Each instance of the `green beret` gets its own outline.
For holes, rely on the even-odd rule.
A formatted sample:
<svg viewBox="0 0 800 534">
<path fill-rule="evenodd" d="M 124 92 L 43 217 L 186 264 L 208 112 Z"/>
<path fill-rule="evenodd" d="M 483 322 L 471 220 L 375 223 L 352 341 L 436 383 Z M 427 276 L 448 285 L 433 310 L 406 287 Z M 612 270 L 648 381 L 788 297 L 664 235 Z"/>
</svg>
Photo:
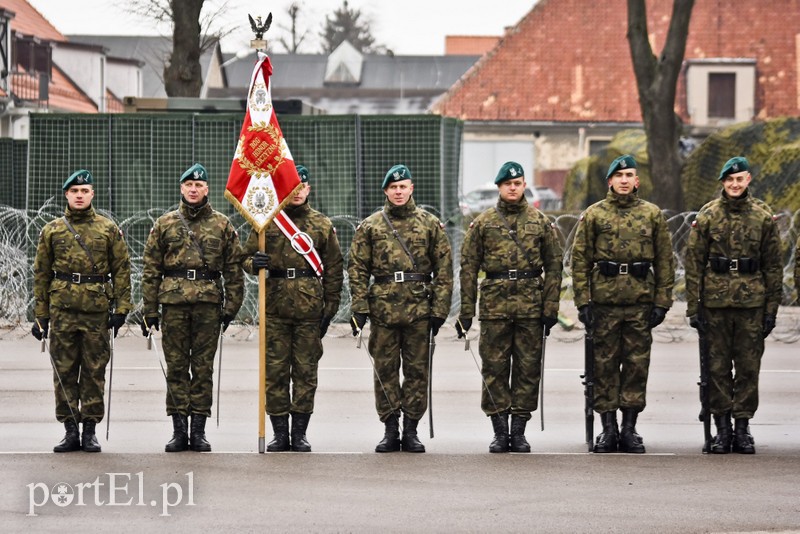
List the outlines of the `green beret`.
<svg viewBox="0 0 800 534">
<path fill-rule="evenodd" d="M 606 177 L 607 180 L 611 178 L 615 172 L 619 171 L 620 169 L 637 168 L 636 162 L 633 156 L 629 154 L 627 154 L 618 157 L 613 161 L 609 167 Z"/>
<path fill-rule="evenodd" d="M 495 179 L 494 183 L 499 184 L 504 181 L 516 178 L 524 177 L 524 172 L 522 166 L 516 162 L 510 161 L 504 164 L 500 169 Z"/>
<path fill-rule="evenodd" d="M 208 181 L 207 172 L 204 166 L 198 163 L 195 163 L 183 173 L 180 179 L 181 184 L 187 180 L 205 181 L 206 182 Z"/>
<path fill-rule="evenodd" d="M 722 180 L 728 175 L 751 170 L 748 161 L 745 157 L 733 157 L 725 163 L 720 173 L 718 180 Z"/>
<path fill-rule="evenodd" d="M 382 189 L 386 189 L 391 182 L 396 182 L 404 180 L 412 180 L 412 176 L 410 171 L 404 164 L 397 164 L 390 168 L 386 174 L 382 184 Z"/>
<path fill-rule="evenodd" d="M 63 183 L 62 190 L 64 191 L 68 190 L 71 186 L 76 185 L 93 185 L 93 179 L 91 173 L 87 170 L 82 169 L 75 172 Z"/>
<path fill-rule="evenodd" d="M 307 168 L 305 166 L 301 165 L 296 165 L 296 169 L 301 182 L 302 183 L 308 183 L 309 179 L 309 172 Z"/>
</svg>

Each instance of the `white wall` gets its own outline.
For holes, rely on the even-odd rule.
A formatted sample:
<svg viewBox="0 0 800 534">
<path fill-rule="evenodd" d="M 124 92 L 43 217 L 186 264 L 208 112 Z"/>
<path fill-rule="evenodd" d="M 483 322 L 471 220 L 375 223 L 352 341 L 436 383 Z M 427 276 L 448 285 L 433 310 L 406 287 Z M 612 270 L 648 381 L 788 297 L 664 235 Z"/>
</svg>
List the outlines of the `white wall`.
<svg viewBox="0 0 800 534">
<path fill-rule="evenodd" d="M 118 98 L 122 99 L 127 96 L 142 97 L 142 75 L 141 68 L 136 65 L 126 62 L 115 62 L 112 58 L 107 61 L 107 86 Z"/>
<path fill-rule="evenodd" d="M 98 107 L 101 112 L 105 111 L 105 89 L 106 85 L 105 72 L 105 55 L 98 51 L 56 46 L 53 50 L 52 55 L 53 63 L 63 70 L 71 79 Z"/>
<path fill-rule="evenodd" d="M 530 184 L 534 184 L 534 164 L 535 158 L 533 136 L 499 136 L 481 137 L 465 134 L 462 147 L 462 192 L 467 193 L 473 190 L 493 183 L 499 169 L 506 161 L 515 161 L 521 165 L 526 175 L 526 181 Z"/>
</svg>

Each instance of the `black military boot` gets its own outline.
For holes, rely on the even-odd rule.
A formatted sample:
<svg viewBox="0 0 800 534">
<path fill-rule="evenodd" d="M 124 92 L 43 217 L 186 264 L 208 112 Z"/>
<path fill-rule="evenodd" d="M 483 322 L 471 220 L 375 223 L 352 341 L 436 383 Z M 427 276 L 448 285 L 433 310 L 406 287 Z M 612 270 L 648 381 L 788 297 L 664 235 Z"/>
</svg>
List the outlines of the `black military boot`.
<svg viewBox="0 0 800 534">
<path fill-rule="evenodd" d="M 93 421 L 82 421 L 83 428 L 81 438 L 81 447 L 84 452 L 101 452 L 101 447 L 96 437 L 95 432 L 96 423 Z"/>
<path fill-rule="evenodd" d="M 66 431 L 64 438 L 53 448 L 53 452 L 59 453 L 64 452 L 71 452 L 81 450 L 81 445 L 78 427 L 74 420 L 71 419 L 64 422 L 64 424 Z"/>
<path fill-rule="evenodd" d="M 375 448 L 375 452 L 381 453 L 390 452 L 396 452 L 401 450 L 401 445 L 399 429 L 399 416 L 393 413 L 385 420 L 385 433 L 383 438 Z"/>
<path fill-rule="evenodd" d="M 311 452 L 311 447 L 306 438 L 306 432 L 311 414 L 292 413 L 291 418 L 291 450 L 297 452 Z"/>
<path fill-rule="evenodd" d="M 192 451 L 199 452 L 211 452 L 211 444 L 206 440 L 205 431 L 207 416 L 193 413 L 191 417 L 190 448 Z"/>
<path fill-rule="evenodd" d="M 722 415 L 713 415 L 717 430 L 717 434 L 714 438 L 710 446 L 710 452 L 714 454 L 727 454 L 731 452 L 732 440 L 732 433 L 731 416 L 730 411 Z"/>
<path fill-rule="evenodd" d="M 290 450 L 289 429 L 289 415 L 277 416 L 270 415 L 270 421 L 272 425 L 274 434 L 272 439 L 267 446 L 267 452 L 284 452 Z"/>
<path fill-rule="evenodd" d="M 745 418 L 735 418 L 734 435 L 732 447 L 733 452 L 743 454 L 755 454 L 754 440 L 749 431 L 749 420 Z"/>
<path fill-rule="evenodd" d="M 490 416 L 494 432 L 494 438 L 489 447 L 489 453 L 504 453 L 509 451 L 509 432 L 508 413 L 498 413 Z"/>
<path fill-rule="evenodd" d="M 172 414 L 173 424 L 173 432 L 172 439 L 165 445 L 165 452 L 180 452 L 188 450 L 189 446 L 188 427 L 188 416 L 180 414 Z"/>
<path fill-rule="evenodd" d="M 524 436 L 527 420 L 519 415 L 511 415 L 510 438 L 510 451 L 520 453 L 529 453 L 531 449 L 530 445 Z"/>
<path fill-rule="evenodd" d="M 619 448 L 620 452 L 641 454 L 646 452 L 643 443 L 643 439 L 636 431 L 635 427 L 639 413 L 634 409 L 630 408 L 622 408 L 622 426 L 620 431 L 619 444 Z"/>
<path fill-rule="evenodd" d="M 618 444 L 619 434 L 616 417 L 616 410 L 607 412 L 601 413 L 601 419 L 603 427 L 603 432 L 597 437 L 593 452 L 598 453 L 609 453 L 616 452 Z"/>
<path fill-rule="evenodd" d="M 401 447 L 404 452 L 423 453 L 425 452 L 425 448 L 418 438 L 417 429 L 418 420 L 412 419 L 404 414 L 403 421 L 403 431 Z"/>
</svg>

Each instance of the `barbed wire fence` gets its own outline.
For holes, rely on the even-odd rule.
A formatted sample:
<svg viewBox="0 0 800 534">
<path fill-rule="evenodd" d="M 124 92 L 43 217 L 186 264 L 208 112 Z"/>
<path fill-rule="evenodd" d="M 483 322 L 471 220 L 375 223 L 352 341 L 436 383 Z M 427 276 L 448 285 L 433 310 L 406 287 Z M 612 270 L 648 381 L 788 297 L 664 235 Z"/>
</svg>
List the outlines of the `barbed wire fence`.
<svg viewBox="0 0 800 534">
<path fill-rule="evenodd" d="M 43 226 L 63 214 L 62 198 L 53 196 L 37 210 L 22 210 L 0 205 L 0 339 L 21 338 L 30 333 L 33 304 L 32 284 L 33 262 L 38 236 Z M 661 342 L 677 342 L 697 339 L 685 316 L 684 255 L 690 229 L 696 213 L 692 211 L 667 215 L 672 239 L 676 270 L 674 291 L 676 301 L 664 324 L 653 331 L 654 339 Z M 800 341 L 800 315 L 793 278 L 795 245 L 800 227 L 800 210 L 793 212 L 781 212 L 776 215 L 784 250 L 783 300 L 776 327 L 770 337 L 785 344 Z M 153 208 L 119 220 L 100 208 L 96 211 L 117 223 L 125 235 L 131 258 L 134 309 L 121 335 L 138 335 L 142 304 L 141 300 L 142 254 L 149 231 L 156 219 L 169 209 Z M 578 314 L 572 302 L 572 281 L 569 269 L 573 239 L 579 215 L 575 213 L 549 215 L 555 226 L 564 250 L 564 273 L 559 327 L 554 330 L 553 337 L 559 341 L 576 342 L 583 339 L 583 331 L 576 319 Z M 239 339 L 249 340 L 257 338 L 258 295 L 257 278 L 246 274 L 245 299 L 237 321 L 237 327 L 229 334 Z M 447 226 L 454 257 L 454 295 L 449 321 L 451 326 L 459 312 L 459 280 L 460 248 L 467 229 L 458 215 L 443 218 L 434 206 L 420 205 L 440 217 Z M 340 308 L 328 335 L 340 337 L 349 335 L 350 299 L 346 273 Z M 360 221 L 356 216 L 331 216 L 343 246 L 343 254 L 346 258 L 353 235 Z M 240 235 L 246 238 L 251 228 L 240 218 L 234 216 L 233 221 Z M 456 336 L 452 327 L 448 333 Z"/>
</svg>

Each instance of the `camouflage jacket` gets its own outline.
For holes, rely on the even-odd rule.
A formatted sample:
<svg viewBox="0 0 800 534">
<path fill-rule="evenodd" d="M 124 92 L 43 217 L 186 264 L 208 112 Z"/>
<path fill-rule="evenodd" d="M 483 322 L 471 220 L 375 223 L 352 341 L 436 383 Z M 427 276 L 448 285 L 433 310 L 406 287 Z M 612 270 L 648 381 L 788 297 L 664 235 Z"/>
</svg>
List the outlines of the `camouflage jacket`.
<svg viewBox="0 0 800 534">
<path fill-rule="evenodd" d="M 548 217 L 533 207 L 524 198 L 512 205 L 499 198 L 496 206 L 483 212 L 472 222 L 462 245 L 460 278 L 461 288 L 461 317 L 472 318 L 475 314 L 475 307 L 478 290 L 478 277 L 480 270 L 488 273 L 509 271 L 542 270 L 545 275 L 515 280 L 484 278 L 480 284 L 479 316 L 481 320 L 536 318 L 543 316 L 556 317 L 558 312 L 562 274 L 562 250 L 554 228 Z M 515 243 L 498 212 L 504 216 L 525 252 Z"/>
<path fill-rule="evenodd" d="M 580 307 L 591 302 L 607 305 L 626 305 L 649 303 L 667 309 L 671 307 L 674 278 L 673 252 L 670 233 L 663 213 L 657 206 L 639 198 L 637 193 L 620 195 L 610 189 L 605 199 L 590 206 L 580 216 L 573 242 L 571 265 L 575 306 Z M 607 261 L 630 264 L 634 262 L 650 262 L 651 266 L 645 277 L 637 277 L 630 274 L 607 276 L 600 272 L 598 261 Z"/>
<path fill-rule="evenodd" d="M 782 291 L 782 268 L 781 245 L 778 229 L 771 215 L 752 200 L 747 191 L 737 199 L 730 199 L 723 195 L 702 207 L 692 225 L 686 252 L 686 273 L 687 311 L 688 316 L 696 314 L 700 303 L 709 308 L 748 308 L 765 307 L 765 313 L 773 315 L 777 313 Z M 731 259 L 748 258 L 759 260 L 759 270 L 747 274 L 736 271 L 717 273 L 710 268 L 709 258 L 722 257 Z"/>
<path fill-rule="evenodd" d="M 86 312 L 112 312 L 126 314 L 131 311 L 131 268 L 128 250 L 121 231 L 112 221 L 100 215 L 91 206 L 86 210 L 72 211 L 68 206 L 64 214 L 91 253 L 92 259 L 82 247 L 62 218 L 56 219 L 45 225 L 40 234 L 34 265 L 34 277 L 35 317 L 40 318 L 50 318 L 49 307 Z M 55 278 L 54 272 L 70 274 L 99 275 L 110 274 L 110 283 L 76 283 Z"/>
<path fill-rule="evenodd" d="M 244 282 L 241 267 L 241 249 L 236 232 L 228 218 L 224 214 L 214 211 L 208 201 L 199 208 L 192 207 L 182 201 L 178 210 L 169 212 L 158 218 L 150 232 L 144 251 L 142 280 L 143 314 L 147 317 L 158 316 L 158 304 L 169 304 L 220 303 L 224 315 L 235 316 L 243 301 Z M 164 276 L 165 271 L 171 270 L 204 269 L 204 260 L 208 270 L 221 272 L 222 278 L 215 280 L 190 280 L 185 277 Z M 183 215 L 189 228 L 202 248 L 202 254 L 179 218 L 178 211 Z"/>
<path fill-rule="evenodd" d="M 292 279 L 280 278 L 266 278 L 266 314 L 274 316 L 298 319 L 318 319 L 322 317 L 333 317 L 338 310 L 343 282 L 343 260 L 335 229 L 330 219 L 306 203 L 300 206 L 288 206 L 284 211 L 300 230 L 310 236 L 322 261 L 324 271 L 321 279 L 314 277 L 300 277 Z M 265 228 L 266 253 L 269 257 L 270 269 L 284 270 L 291 269 L 312 269 L 302 255 L 293 249 L 289 240 L 274 223 Z M 252 230 L 244 247 L 243 267 L 248 273 L 256 274 L 252 267 L 252 256 L 258 249 L 258 233 Z"/>
<path fill-rule="evenodd" d="M 405 242 L 416 262 L 415 267 L 381 214 L 377 212 L 366 218 L 356 230 L 349 253 L 348 264 L 352 312 L 368 313 L 370 317 L 386 324 L 408 324 L 421 318 L 430 316 L 446 318 L 450 312 L 453 282 L 451 249 L 443 226 L 435 216 L 417 207 L 411 197 L 404 206 L 395 206 L 386 200 L 383 210 L 388 216 L 401 239 Z M 392 276 L 399 271 L 432 274 L 432 282 L 390 282 L 370 284 L 370 276 Z"/>
</svg>

